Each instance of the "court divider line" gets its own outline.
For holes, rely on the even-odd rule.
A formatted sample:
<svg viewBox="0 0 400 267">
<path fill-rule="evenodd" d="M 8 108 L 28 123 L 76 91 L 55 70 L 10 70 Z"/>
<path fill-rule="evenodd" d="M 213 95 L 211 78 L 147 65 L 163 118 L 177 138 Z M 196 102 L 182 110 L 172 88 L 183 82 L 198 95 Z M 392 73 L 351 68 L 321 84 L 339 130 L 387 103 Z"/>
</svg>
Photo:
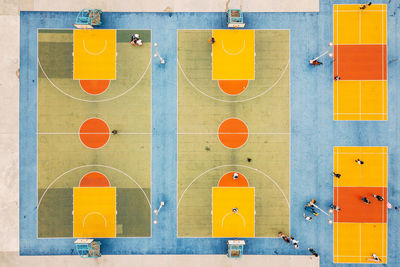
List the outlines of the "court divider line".
<svg viewBox="0 0 400 267">
<path fill-rule="evenodd" d="M 261 174 L 272 182 L 281 193 L 286 201 L 286 202 L 289 208 L 290 205 L 289 202 L 281 187 L 280 187 L 276 181 L 266 174 L 258 169 L 243 165 L 235 164 L 230 164 L 226 165 L 222 165 L 214 167 L 205 171 L 192 180 L 192 181 L 186 188 L 181 195 L 181 196 L 178 201 L 177 205 L 177 209 L 179 209 L 179 206 L 182 199 L 188 189 L 200 178 L 207 173 L 220 168 L 231 167 L 240 167 L 247 168 L 251 170 L 255 171 Z"/>
<path fill-rule="evenodd" d="M 187 76 L 184 71 L 179 61 L 179 59 L 177 59 L 177 63 L 180 70 L 188 83 L 201 94 L 214 100 L 217 101 L 228 103 L 237 103 L 249 101 L 262 96 L 268 92 L 276 86 L 280 81 L 283 77 L 287 70 L 290 64 L 290 59 L 279 77 L 271 86 L 259 94 L 255 96 L 246 99 L 240 100 L 225 100 L 214 97 L 207 94 L 201 90 L 194 84 L 192 82 Z"/>
<path fill-rule="evenodd" d="M 38 56 L 37 60 L 38 58 L 38 64 L 42 72 L 51 85 L 61 93 L 73 99 L 84 102 L 104 102 L 111 101 L 120 97 L 126 94 L 136 87 L 142 80 L 147 73 L 149 68 L 151 65 L 152 61 L 152 57 L 150 55 L 150 59 L 148 64 L 145 70 L 142 75 L 132 86 L 122 93 L 116 96 L 104 99 L 96 100 L 90 100 L 84 99 L 70 95 L 54 84 L 52 80 L 48 77 L 41 64 Z"/>
<path fill-rule="evenodd" d="M 46 194 L 47 192 L 53 184 L 65 175 L 71 172 L 82 168 L 91 167 L 102 167 L 106 168 L 111 169 L 120 173 L 124 175 L 129 178 L 132 182 L 134 182 L 143 193 L 148 203 L 150 209 L 151 211 L 151 205 L 147 195 L 144 191 L 142 187 L 130 176 L 126 173 L 121 170 L 118 169 L 113 167 L 99 164 L 91 164 L 89 165 L 84 165 L 73 168 L 67 171 L 60 175 L 56 178 L 48 185 L 38 202 L 37 209 L 38 210 L 39 210 L 42 200 Z"/>
</svg>

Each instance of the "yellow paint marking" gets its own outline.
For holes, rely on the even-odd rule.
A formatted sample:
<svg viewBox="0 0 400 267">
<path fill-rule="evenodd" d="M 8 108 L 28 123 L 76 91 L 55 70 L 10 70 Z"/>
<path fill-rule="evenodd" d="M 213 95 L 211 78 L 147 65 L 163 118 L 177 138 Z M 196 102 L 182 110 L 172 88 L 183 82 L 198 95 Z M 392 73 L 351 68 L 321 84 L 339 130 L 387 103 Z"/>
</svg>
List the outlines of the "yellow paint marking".
<svg viewBox="0 0 400 267">
<path fill-rule="evenodd" d="M 83 30 L 74 30 L 74 55 L 73 59 L 74 67 L 74 79 L 79 80 L 112 80 L 116 79 L 116 30 L 89 30 L 85 29 Z"/>
<path fill-rule="evenodd" d="M 387 81 L 384 80 L 380 81 L 334 81 L 334 120 L 387 120 Z"/>
<path fill-rule="evenodd" d="M 334 172 L 342 174 L 341 175 L 340 179 L 334 178 L 334 186 L 351 186 L 374 187 L 387 187 L 387 147 L 335 147 L 334 152 Z M 355 162 L 356 159 L 360 159 L 365 162 L 362 166 Z"/>
<path fill-rule="evenodd" d="M 116 237 L 116 187 L 74 187 L 74 212 L 73 216 L 74 224 L 74 232 L 73 234 L 74 238 L 85 237 Z"/>
<path fill-rule="evenodd" d="M 334 21 L 333 23 L 334 27 L 334 44 L 387 44 L 387 6 L 383 4 L 375 4 L 368 7 L 364 10 L 360 10 L 360 4 L 356 5 L 334 5 L 334 15 L 333 13 Z"/>
<path fill-rule="evenodd" d="M 212 56 L 213 66 L 212 80 L 255 80 L 255 34 L 254 30 L 213 30 L 213 37 L 215 38 L 215 42 L 213 45 L 213 52 Z"/>
<path fill-rule="evenodd" d="M 372 254 L 376 254 L 381 259 L 383 264 L 387 262 L 387 223 L 334 223 L 334 263 L 374 263 L 367 260 L 372 258 Z"/>
<path fill-rule="evenodd" d="M 212 193 L 213 197 L 212 202 L 212 211 L 213 229 L 212 233 L 213 237 L 254 237 L 255 232 L 254 225 L 254 216 L 255 203 L 254 205 L 255 189 L 252 187 L 212 187 Z M 234 213 L 232 208 L 237 208 L 239 212 Z"/>
</svg>

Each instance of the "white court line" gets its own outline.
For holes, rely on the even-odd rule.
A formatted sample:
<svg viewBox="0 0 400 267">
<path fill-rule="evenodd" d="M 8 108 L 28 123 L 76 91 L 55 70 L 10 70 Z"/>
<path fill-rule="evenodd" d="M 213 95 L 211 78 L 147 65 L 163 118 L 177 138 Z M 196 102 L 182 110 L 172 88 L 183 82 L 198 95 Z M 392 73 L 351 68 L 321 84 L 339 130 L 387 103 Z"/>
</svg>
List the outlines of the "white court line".
<svg viewBox="0 0 400 267">
<path fill-rule="evenodd" d="M 113 135 L 113 133 L 111 132 L 81 132 L 83 133 L 75 132 L 37 132 L 38 135 L 77 135 L 82 134 L 86 135 L 95 134 L 93 135 L 100 134 L 108 134 Z M 125 132 L 127 133 L 122 132 L 118 132 L 117 136 L 118 135 L 150 135 L 153 133 L 148 133 L 130 132 Z"/>
<path fill-rule="evenodd" d="M 116 96 L 109 98 L 98 100 L 89 100 L 76 97 L 69 94 L 64 91 L 52 82 L 52 80 L 48 77 L 41 64 L 40 60 L 38 56 L 38 64 L 42 72 L 51 85 L 55 88 L 61 93 L 73 99 L 84 102 L 105 102 L 113 100 L 118 98 L 126 94 L 136 87 L 142 80 L 151 65 L 152 60 L 151 56 L 147 66 L 141 77 L 140 77 L 138 81 L 125 91 L 122 93 Z"/>
<path fill-rule="evenodd" d="M 367 112 L 361 113 L 343 113 L 337 112 L 339 113 L 334 113 L 334 114 L 349 115 L 361 115 L 359 114 L 368 115 L 385 115 L 388 113 L 365 113 Z"/>
<path fill-rule="evenodd" d="M 225 227 L 224 226 L 224 221 L 227 216 L 230 215 L 234 214 L 235 215 L 239 215 L 242 219 L 244 228 L 246 225 L 245 220 L 243 216 L 239 213 L 230 212 L 226 214 L 225 214 L 222 220 L 221 224 L 221 228 Z"/>
<path fill-rule="evenodd" d="M 91 212 L 89 213 L 85 216 L 82 224 L 83 224 L 83 226 L 82 230 L 84 231 L 85 226 L 85 222 L 88 216 L 91 215 L 95 214 L 99 215 L 103 218 L 106 229 L 107 227 L 107 221 L 105 217 L 102 213 L 98 212 Z"/>
<path fill-rule="evenodd" d="M 359 12 L 359 10 L 339 10 L 335 11 L 337 10 L 333 11 L 338 13 L 343 12 Z M 382 12 L 382 10 L 364 10 L 361 12 Z"/>
<path fill-rule="evenodd" d="M 206 133 L 186 132 L 182 132 L 180 133 L 176 133 L 179 135 L 212 135 L 225 134 L 223 135 L 229 134 L 233 134 L 231 135 L 237 134 L 244 135 L 242 134 L 257 135 L 290 135 L 289 131 L 288 133 L 281 132 L 283 133 L 276 132 L 278 133 L 269 132 L 271 133 L 265 133 L 241 132 L 234 132 L 236 133 L 228 132 L 224 132 L 212 133 L 214 132 Z"/>
<path fill-rule="evenodd" d="M 289 67 L 290 59 L 282 72 L 280 76 L 275 82 L 274 84 L 273 84 L 263 92 L 262 92 L 256 96 L 241 100 L 225 100 L 216 98 L 205 93 L 201 90 L 194 84 L 192 83 L 185 73 L 179 61 L 179 59 L 177 59 L 177 63 L 180 70 L 188 83 L 195 89 L 200 93 L 205 96 L 217 101 L 229 103 L 237 103 L 249 101 L 264 95 L 265 94 L 276 86 L 280 81 L 283 77 Z"/>
<path fill-rule="evenodd" d="M 104 165 L 96 164 L 92 164 L 88 165 L 84 165 L 73 168 L 67 171 L 60 175 L 51 182 L 45 190 L 38 202 L 37 209 L 39 210 L 42 200 L 46 194 L 47 192 L 54 183 L 65 175 L 71 172 L 82 168 L 89 167 L 102 167 L 111 169 L 120 173 L 124 175 L 129 178 L 132 182 L 134 182 L 143 193 L 148 203 L 150 209 L 151 211 L 151 205 L 149 200 L 146 194 L 141 186 L 130 176 L 124 172 L 116 168 Z"/>
<path fill-rule="evenodd" d="M 106 50 L 107 46 L 107 40 L 105 40 L 105 44 L 103 50 L 101 50 L 101 51 L 97 53 L 91 52 L 86 48 L 85 44 L 85 40 L 81 40 L 83 41 L 83 47 L 85 51 L 89 54 L 94 55 L 99 55 L 101 54 Z"/>
<path fill-rule="evenodd" d="M 243 52 L 243 49 L 244 51 L 246 44 L 244 39 L 243 41 L 243 45 L 240 51 L 236 53 L 232 53 L 227 51 L 224 47 L 224 43 L 222 39 L 221 44 L 222 44 L 222 48 L 226 54 L 231 55 L 233 56 L 238 55 Z"/>
<path fill-rule="evenodd" d="M 181 196 L 178 201 L 177 208 L 178 210 L 181 201 L 183 197 L 186 192 L 194 183 L 197 180 L 207 173 L 220 168 L 229 167 L 241 167 L 250 169 L 255 171 L 261 174 L 273 183 L 278 190 L 280 191 L 287 203 L 288 207 L 290 206 L 288 199 L 284 193 L 282 189 L 275 180 L 274 180 L 269 176 L 263 172 L 259 170 L 248 166 L 236 164 L 231 164 L 229 165 L 221 165 L 210 169 L 204 172 L 199 175 L 194 179 L 192 181 L 186 188 L 183 192 Z"/>
</svg>

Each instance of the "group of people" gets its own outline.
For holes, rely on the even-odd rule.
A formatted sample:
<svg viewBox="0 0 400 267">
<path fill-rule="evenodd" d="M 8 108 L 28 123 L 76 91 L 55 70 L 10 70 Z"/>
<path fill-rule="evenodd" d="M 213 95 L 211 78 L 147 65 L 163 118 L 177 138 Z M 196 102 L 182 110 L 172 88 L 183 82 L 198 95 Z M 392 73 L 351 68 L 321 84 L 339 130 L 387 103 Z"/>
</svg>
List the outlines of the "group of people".
<svg viewBox="0 0 400 267">
<path fill-rule="evenodd" d="M 135 34 L 131 36 L 131 45 L 136 46 L 142 46 L 142 44 L 143 44 L 139 34 Z"/>
<path fill-rule="evenodd" d="M 293 245 L 295 249 L 298 249 L 299 247 L 298 242 L 299 244 L 299 241 L 295 239 L 293 239 L 295 238 L 291 236 L 289 237 L 287 236 L 281 232 L 278 233 L 278 234 L 280 238 L 282 238 L 286 243 L 291 244 Z"/>
</svg>

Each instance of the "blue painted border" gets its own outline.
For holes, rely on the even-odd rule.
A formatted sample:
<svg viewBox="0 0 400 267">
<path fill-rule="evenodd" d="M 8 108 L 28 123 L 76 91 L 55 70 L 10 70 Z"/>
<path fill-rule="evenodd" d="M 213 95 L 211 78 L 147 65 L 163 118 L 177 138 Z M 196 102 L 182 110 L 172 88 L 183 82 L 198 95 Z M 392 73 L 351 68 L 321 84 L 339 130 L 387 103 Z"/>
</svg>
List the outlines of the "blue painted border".
<svg viewBox="0 0 400 267">
<path fill-rule="evenodd" d="M 278 239 L 247 239 L 245 254 L 282 254 L 299 255 L 308 254 L 307 247 L 313 247 L 321 254 L 321 266 L 333 266 L 333 228 L 322 215 L 310 222 L 303 221 L 303 204 L 311 198 L 316 198 L 322 206 L 328 206 L 333 200 L 333 187 L 330 173 L 333 165 L 333 146 L 368 145 L 389 147 L 389 201 L 395 204 L 400 203 L 399 192 L 398 170 L 399 148 L 398 144 L 399 122 L 399 94 L 395 89 L 399 83 L 399 74 L 400 61 L 389 64 L 389 120 L 385 122 L 333 122 L 333 106 L 332 61 L 327 57 L 323 58 L 324 65 L 314 68 L 308 65 L 308 60 L 328 50 L 328 43 L 332 41 L 332 6 L 336 1 L 320 0 L 320 13 L 244 13 L 248 29 L 290 29 L 291 33 L 291 220 L 291 233 L 301 241 L 299 250 L 295 250 Z M 161 66 L 155 59 L 152 65 L 152 202 L 166 201 L 166 206 L 159 215 L 159 224 L 153 226 L 153 238 L 135 238 L 103 239 L 103 254 L 226 254 L 225 239 L 199 238 L 177 238 L 176 204 L 177 102 L 177 68 L 176 61 L 177 41 L 177 29 L 214 29 L 225 28 L 225 13 L 104 13 L 102 28 L 133 29 L 152 29 L 153 41 L 159 43 L 159 52 L 167 59 L 167 64 Z M 61 255 L 76 254 L 72 239 L 36 239 L 36 204 L 37 186 L 36 182 L 37 80 L 37 28 L 71 28 L 77 13 L 71 12 L 21 12 L 20 79 L 20 255 Z M 399 58 L 399 21 L 396 14 L 399 10 L 399 3 L 388 3 L 388 60 Z M 399 266 L 399 234 L 396 226 L 400 224 L 400 215 L 389 210 L 388 249 L 388 266 Z M 344 0 L 339 3 L 356 3 Z M 353 264 L 350 266 L 367 266 Z"/>
</svg>

